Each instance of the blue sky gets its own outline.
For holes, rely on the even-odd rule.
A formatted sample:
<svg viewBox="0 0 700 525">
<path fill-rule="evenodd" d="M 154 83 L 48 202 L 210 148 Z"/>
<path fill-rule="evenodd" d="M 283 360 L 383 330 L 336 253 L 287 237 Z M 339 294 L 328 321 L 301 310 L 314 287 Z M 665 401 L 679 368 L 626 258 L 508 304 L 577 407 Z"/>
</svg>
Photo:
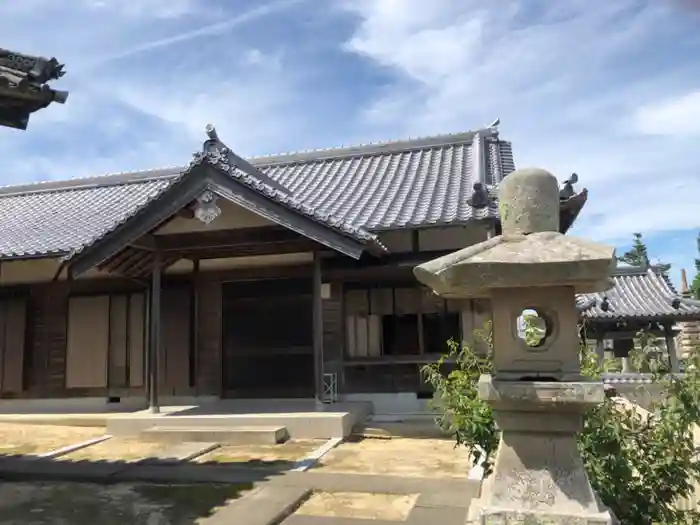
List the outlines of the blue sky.
<svg viewBox="0 0 700 525">
<path fill-rule="evenodd" d="M 673 264 L 674 281 L 681 267 L 691 270 L 700 217 L 700 5 L 694 0 L 618 0 L 611 2 L 532 0 L 269 0 L 70 0 L 15 0 L 0 3 L 0 47 L 56 57 L 66 64 L 67 75 L 53 86 L 72 92 L 66 106 L 55 105 L 34 116 L 26 133 L 0 128 L 0 184 L 82 176 L 186 163 L 204 138 L 204 125 L 213 121 L 222 138 L 242 156 L 469 130 L 501 118 L 501 137 L 513 141 L 516 164 L 548 168 L 562 180 L 575 171 L 591 197 L 573 233 L 624 247 L 635 230 L 645 234 L 653 257 Z"/>
</svg>

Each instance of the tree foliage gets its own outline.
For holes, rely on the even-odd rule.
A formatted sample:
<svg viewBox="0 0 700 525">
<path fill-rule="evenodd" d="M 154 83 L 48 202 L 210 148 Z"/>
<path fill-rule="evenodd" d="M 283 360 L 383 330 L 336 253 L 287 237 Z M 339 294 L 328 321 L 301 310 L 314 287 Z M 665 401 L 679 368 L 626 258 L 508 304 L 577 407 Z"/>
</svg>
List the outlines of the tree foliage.
<svg viewBox="0 0 700 525">
<path fill-rule="evenodd" d="M 698 256 L 694 261 L 695 271 L 695 275 L 693 280 L 690 286 L 690 290 L 693 298 L 700 301 L 700 233 L 699 233 L 696 240 L 697 244 L 697 248 Z"/>
<path fill-rule="evenodd" d="M 646 417 L 621 405 L 619 399 L 609 398 L 585 414 L 583 429 L 579 436 L 579 448 L 591 482 L 605 504 L 611 508 L 623 525 L 697 525 L 700 521 L 700 512 L 693 510 L 678 510 L 674 502 L 693 493 L 695 482 L 700 482 L 700 463 L 695 446 L 693 430 L 700 421 L 700 359 L 697 353 L 691 358 L 686 376 L 671 376 L 663 366 L 651 366 L 654 381 L 665 386 L 665 392 Z M 487 474 L 491 472 L 493 456 L 498 444 L 499 436 L 490 406 L 478 398 L 477 382 L 480 375 L 490 373 L 492 369 L 490 355 L 478 355 L 469 347 L 450 340 L 447 353 L 436 363 L 424 366 L 422 373 L 435 390 L 434 407 L 437 413 L 436 420 L 441 429 L 453 436 L 458 446 L 468 447 L 474 464 L 482 466 Z M 595 353 L 582 346 L 580 355 L 583 375 L 596 380 L 610 366 L 607 361 L 600 363 Z M 492 348 L 489 326 L 476 337 L 486 340 L 488 348 Z"/>
<path fill-rule="evenodd" d="M 648 268 L 650 264 L 648 249 L 642 238 L 642 233 L 637 232 L 633 234 L 633 240 L 632 247 L 622 255 L 617 257 L 618 261 L 625 263 L 631 266 L 643 268 Z M 671 264 L 660 264 L 659 266 L 661 271 L 665 273 L 671 268 Z"/>
</svg>

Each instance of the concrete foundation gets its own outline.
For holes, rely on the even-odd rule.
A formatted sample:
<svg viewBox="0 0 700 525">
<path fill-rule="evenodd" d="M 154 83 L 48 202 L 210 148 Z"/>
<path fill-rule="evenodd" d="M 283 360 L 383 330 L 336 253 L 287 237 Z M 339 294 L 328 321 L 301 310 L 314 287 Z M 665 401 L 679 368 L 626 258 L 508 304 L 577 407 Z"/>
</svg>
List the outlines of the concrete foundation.
<svg viewBox="0 0 700 525">
<path fill-rule="evenodd" d="M 130 414 L 116 415 L 107 419 L 107 432 L 117 436 L 139 436 L 145 431 L 154 428 L 194 429 L 199 428 L 216 429 L 259 428 L 282 427 L 286 428 L 291 438 L 302 439 L 325 439 L 349 436 L 355 424 L 364 422 L 373 409 L 370 403 L 344 403 L 318 406 L 313 399 L 300 399 L 298 400 L 222 400 L 193 407 L 162 407 L 161 413 L 154 414 L 149 411 L 142 411 Z"/>
</svg>

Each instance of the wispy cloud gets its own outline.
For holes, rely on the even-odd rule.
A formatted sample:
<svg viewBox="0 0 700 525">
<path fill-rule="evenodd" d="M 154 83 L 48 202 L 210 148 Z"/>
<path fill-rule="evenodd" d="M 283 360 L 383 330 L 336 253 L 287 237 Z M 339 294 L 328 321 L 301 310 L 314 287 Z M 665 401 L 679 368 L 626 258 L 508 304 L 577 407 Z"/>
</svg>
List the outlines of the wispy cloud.
<svg viewBox="0 0 700 525">
<path fill-rule="evenodd" d="M 700 130 L 700 13 L 696 0 L 619 0 L 612 2 L 529 0 L 340 0 L 336 2 L 227 0 L 82 0 L 60 3 L 44 0 L 0 3 L 0 46 L 32 53 L 56 56 L 67 64 L 68 75 L 55 86 L 72 91 L 69 102 L 35 115 L 26 134 L 0 128 L 3 183 L 181 164 L 200 143 L 205 123 L 214 122 L 227 141 L 243 155 L 464 130 L 484 125 L 500 116 L 503 137 L 513 141 L 517 164 L 547 167 L 561 179 L 576 171 L 591 193 L 575 232 L 616 243 L 625 242 L 633 231 L 644 231 L 659 256 L 681 261 L 684 242 L 688 242 L 688 262 L 695 247 L 692 239 L 700 226 L 697 203 L 700 192 L 700 157 L 696 153 Z"/>
<path fill-rule="evenodd" d="M 284 10 L 295 4 L 298 4 L 305 0 L 279 0 L 274 2 L 263 4 L 244 12 L 215 23 L 208 24 L 202 27 L 191 29 L 166 37 L 145 42 L 111 55 L 99 58 L 94 62 L 88 64 L 87 68 L 103 65 L 109 62 L 127 58 L 140 53 L 157 50 L 157 49 L 187 42 L 200 38 L 224 33 L 242 24 L 246 24 Z M 188 11 L 184 9 L 175 11 L 182 14 Z M 138 13 L 144 13 L 139 8 Z"/>
<path fill-rule="evenodd" d="M 694 154 L 700 129 L 700 46 L 699 19 L 679 9 L 680 3 L 627 0 L 595 4 L 578 0 L 563 2 L 505 0 L 487 3 L 467 0 L 439 0 L 429 3 L 410 0 L 347 0 L 341 5 L 361 21 L 344 44 L 346 50 L 395 73 L 394 80 L 362 109 L 366 125 L 411 135 L 454 130 L 486 124 L 498 115 L 502 119 L 502 134 L 513 141 L 517 164 L 545 166 L 561 178 L 575 171 L 591 192 L 591 199 L 576 228 L 577 233 L 615 242 L 626 240 L 633 231 L 644 231 L 649 235 L 672 230 L 697 230 L 700 226 L 697 204 L 700 196 L 700 156 Z"/>
<path fill-rule="evenodd" d="M 682 138 L 691 137 L 697 138 L 700 134 L 700 88 L 674 97 L 663 99 L 657 102 L 652 102 L 639 108 L 634 115 L 635 124 L 641 133 L 652 135 L 663 135 Z"/>
</svg>

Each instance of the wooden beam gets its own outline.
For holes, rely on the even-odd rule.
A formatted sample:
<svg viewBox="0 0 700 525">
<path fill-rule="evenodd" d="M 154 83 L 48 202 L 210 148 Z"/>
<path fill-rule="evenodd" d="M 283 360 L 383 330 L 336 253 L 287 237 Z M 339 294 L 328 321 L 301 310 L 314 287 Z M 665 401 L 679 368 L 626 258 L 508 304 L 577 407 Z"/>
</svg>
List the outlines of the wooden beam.
<svg viewBox="0 0 700 525">
<path fill-rule="evenodd" d="M 187 259 L 197 259 L 201 260 L 210 259 L 229 258 L 298 253 L 305 253 L 312 252 L 316 245 L 311 241 L 300 239 L 293 241 L 288 241 L 276 243 L 240 245 L 227 247 L 208 248 L 187 250 L 183 250 L 175 252 L 165 252 L 173 254 L 177 253 L 179 257 Z"/>
<path fill-rule="evenodd" d="M 156 237 L 152 235 L 144 235 L 144 236 L 130 244 L 131 247 L 147 251 L 155 251 L 158 249 Z"/>
<path fill-rule="evenodd" d="M 288 241 L 309 240 L 297 233 L 281 227 L 258 227 L 233 230 L 220 230 L 205 232 L 193 232 L 164 235 L 158 235 L 154 244 L 161 250 L 165 252 L 172 251 L 191 251 L 199 249 L 209 249 L 231 247 L 242 245 L 277 243 Z"/>
</svg>

